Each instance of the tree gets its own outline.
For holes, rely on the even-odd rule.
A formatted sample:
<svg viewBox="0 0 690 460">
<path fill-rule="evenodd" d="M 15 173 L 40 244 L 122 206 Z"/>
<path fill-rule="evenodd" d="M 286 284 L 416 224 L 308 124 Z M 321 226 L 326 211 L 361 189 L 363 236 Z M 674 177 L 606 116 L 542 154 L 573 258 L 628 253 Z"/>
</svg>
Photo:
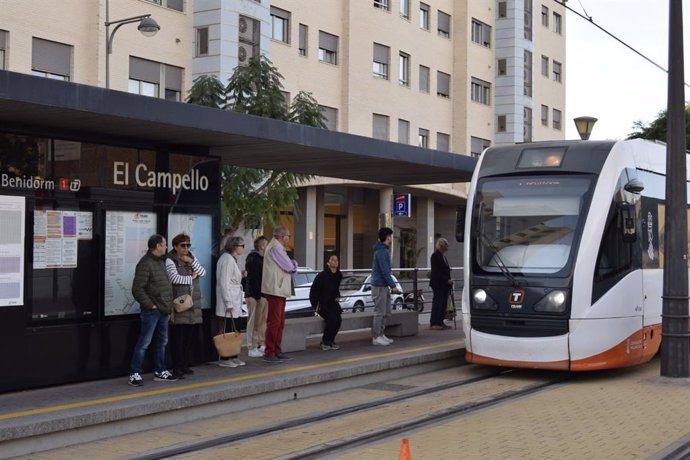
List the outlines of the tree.
<svg viewBox="0 0 690 460">
<path fill-rule="evenodd" d="M 629 134 L 627 139 L 633 139 L 637 138 L 653 140 L 667 141 L 667 111 L 664 110 L 659 113 L 656 119 L 647 125 L 646 125 L 641 121 L 634 122 L 633 127 L 635 130 L 633 133 Z M 690 151 L 690 103 L 686 107 L 686 149 Z"/>
<path fill-rule="evenodd" d="M 297 123 L 325 128 L 325 118 L 321 112 L 318 103 L 309 93 L 300 91 L 289 108 L 283 94 L 282 76 L 266 56 L 258 56 L 250 59 L 247 65 L 236 67 L 226 86 L 222 86 L 216 77 L 197 78 L 187 97 L 188 102 L 254 115 L 283 120 L 289 120 Z M 296 187 L 313 176 L 307 175 L 262 169 L 245 168 L 234 166 L 224 165 L 221 172 L 222 183 L 221 194 L 221 223 L 223 227 L 228 226 L 236 229 L 244 221 L 247 228 L 257 228 L 263 223 L 275 226 L 280 209 L 293 205 L 299 196 Z"/>
</svg>

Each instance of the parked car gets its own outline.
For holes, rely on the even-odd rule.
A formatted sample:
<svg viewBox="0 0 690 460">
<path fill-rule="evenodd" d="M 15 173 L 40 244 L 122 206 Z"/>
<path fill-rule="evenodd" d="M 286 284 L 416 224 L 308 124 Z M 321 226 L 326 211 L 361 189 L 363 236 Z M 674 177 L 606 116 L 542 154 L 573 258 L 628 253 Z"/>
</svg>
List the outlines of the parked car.
<svg viewBox="0 0 690 460">
<path fill-rule="evenodd" d="M 359 274 L 352 274 L 350 275 L 345 275 L 342 280 L 340 286 L 340 305 L 343 311 L 353 311 L 351 312 L 363 311 L 367 307 L 373 307 L 374 303 L 371 294 L 371 275 Z M 402 289 L 397 279 L 393 275 L 393 278 L 400 293 L 396 294 L 391 294 L 391 300 L 393 309 L 401 309 L 404 302 L 404 298 L 402 294 Z"/>
<path fill-rule="evenodd" d="M 292 275 L 295 294 L 287 300 L 285 309 L 286 315 L 293 316 L 310 316 L 314 314 L 309 299 L 309 294 L 311 286 L 317 274 L 312 268 L 306 267 L 298 267 L 297 272 Z"/>
</svg>

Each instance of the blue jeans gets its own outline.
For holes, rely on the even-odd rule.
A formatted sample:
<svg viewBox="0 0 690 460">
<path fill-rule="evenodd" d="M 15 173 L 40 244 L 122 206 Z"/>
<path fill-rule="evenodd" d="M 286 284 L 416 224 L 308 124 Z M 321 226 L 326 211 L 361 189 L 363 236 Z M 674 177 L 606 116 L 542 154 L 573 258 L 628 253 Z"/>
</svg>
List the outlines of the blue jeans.
<svg viewBox="0 0 690 460">
<path fill-rule="evenodd" d="M 165 364 L 165 349 L 168 339 L 168 315 L 162 313 L 157 309 L 142 309 L 140 314 L 141 322 L 141 329 L 138 341 L 135 347 L 131 362 L 131 373 L 141 373 L 144 359 L 146 351 L 155 333 L 154 350 L 154 371 L 161 372 L 166 369 Z"/>
</svg>

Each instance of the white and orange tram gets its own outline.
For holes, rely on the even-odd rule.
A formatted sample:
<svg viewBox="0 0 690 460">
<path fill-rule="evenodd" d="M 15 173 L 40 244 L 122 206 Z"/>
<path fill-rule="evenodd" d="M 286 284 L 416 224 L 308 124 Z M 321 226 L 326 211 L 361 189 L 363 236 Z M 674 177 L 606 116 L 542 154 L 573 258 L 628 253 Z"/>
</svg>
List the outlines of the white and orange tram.
<svg viewBox="0 0 690 460">
<path fill-rule="evenodd" d="M 464 222 L 459 223 L 458 240 L 464 241 L 463 325 L 466 338 L 467 362 L 502 366 L 583 371 L 629 366 L 650 360 L 658 352 L 661 341 L 664 200 L 666 164 L 666 149 L 663 144 L 642 140 L 624 141 L 560 141 L 520 144 L 488 148 L 481 156 L 470 185 Z"/>
</svg>

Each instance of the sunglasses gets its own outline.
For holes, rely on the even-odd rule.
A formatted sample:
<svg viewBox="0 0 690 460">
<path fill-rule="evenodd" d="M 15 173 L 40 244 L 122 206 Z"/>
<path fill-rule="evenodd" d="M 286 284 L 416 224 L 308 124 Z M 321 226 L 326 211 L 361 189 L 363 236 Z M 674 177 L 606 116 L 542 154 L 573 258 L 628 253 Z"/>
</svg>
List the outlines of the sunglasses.
<svg viewBox="0 0 690 460">
<path fill-rule="evenodd" d="M 180 243 L 179 246 L 185 248 L 190 248 L 192 246 L 191 243 Z"/>
</svg>

